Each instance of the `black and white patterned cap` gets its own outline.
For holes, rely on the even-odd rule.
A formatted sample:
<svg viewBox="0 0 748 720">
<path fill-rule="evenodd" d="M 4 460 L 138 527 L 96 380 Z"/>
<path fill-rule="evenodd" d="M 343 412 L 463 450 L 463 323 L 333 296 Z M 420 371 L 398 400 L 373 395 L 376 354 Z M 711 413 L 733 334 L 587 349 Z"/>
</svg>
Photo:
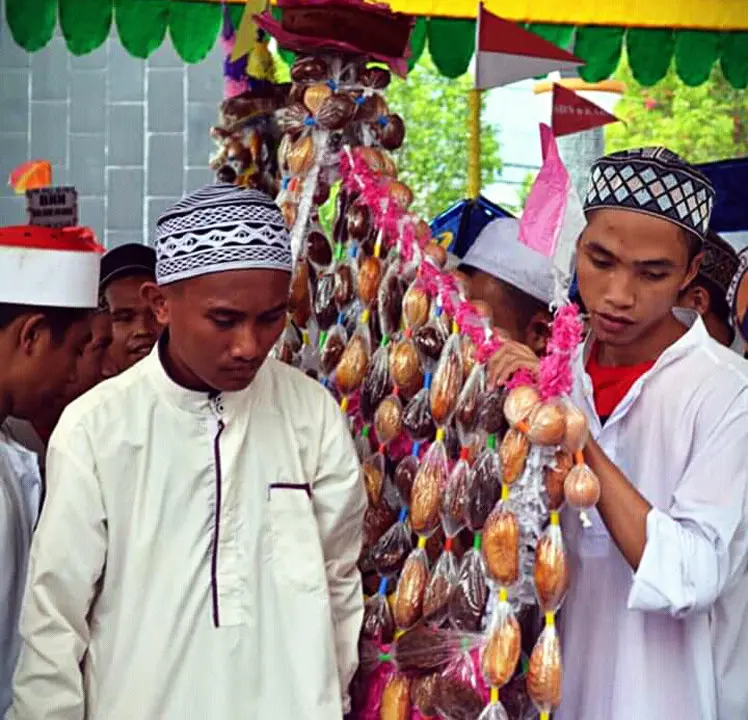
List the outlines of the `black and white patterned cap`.
<svg viewBox="0 0 748 720">
<path fill-rule="evenodd" d="M 714 188 L 706 177 L 676 154 L 662 147 L 651 147 L 614 153 L 599 159 L 593 164 L 590 186 L 584 205 L 585 212 L 602 208 L 627 209 L 663 218 L 695 234 L 703 241 L 706 236 L 715 200 Z"/>
<path fill-rule="evenodd" d="M 159 218 L 156 230 L 156 275 L 159 286 L 199 276 L 224 271 L 246 269 L 273 269 L 292 272 L 292 260 L 290 239 L 282 214 L 271 198 L 262 192 L 229 184 L 217 184 L 207 186 L 185 197 Z"/>
</svg>

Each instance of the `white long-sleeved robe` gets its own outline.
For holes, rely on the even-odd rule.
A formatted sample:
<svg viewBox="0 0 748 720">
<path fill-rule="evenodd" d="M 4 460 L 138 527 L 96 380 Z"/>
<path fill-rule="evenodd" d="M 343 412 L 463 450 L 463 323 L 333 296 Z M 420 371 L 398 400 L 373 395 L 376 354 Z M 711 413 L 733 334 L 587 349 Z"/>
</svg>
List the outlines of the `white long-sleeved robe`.
<svg viewBox="0 0 748 720">
<path fill-rule="evenodd" d="M 679 317 L 693 326 L 637 381 L 602 428 L 594 407 L 593 390 L 581 353 L 577 360 L 574 399 L 591 420 L 591 431 L 604 451 L 653 507 L 647 518 L 647 542 L 638 570 L 634 573 L 610 537 L 597 511 L 591 512 L 592 528 L 582 529 L 577 513 L 566 509 L 563 526 L 571 563 L 571 583 L 562 612 L 564 675 L 562 706 L 553 720 L 746 720 L 748 716 L 748 363 L 711 339 L 700 319 L 678 312 Z"/>
<path fill-rule="evenodd" d="M 176 386 L 165 373 L 156 350 L 126 373 L 94 389 L 66 410 L 49 444 L 47 471 L 48 496 L 31 550 L 28 590 L 21 622 L 23 645 L 15 678 L 11 720 L 249 720 L 340 720 L 347 700 L 347 687 L 357 665 L 357 641 L 363 611 L 360 575 L 356 569 L 366 499 L 355 451 L 342 414 L 324 389 L 298 371 L 268 359 L 248 389 L 214 398 Z"/>
<path fill-rule="evenodd" d="M 37 519 L 41 488 L 41 478 L 36 455 L 20 445 L 0 429 L 0 715 L 4 714 L 11 702 L 11 683 L 20 645 L 18 626 L 33 528 Z"/>
</svg>

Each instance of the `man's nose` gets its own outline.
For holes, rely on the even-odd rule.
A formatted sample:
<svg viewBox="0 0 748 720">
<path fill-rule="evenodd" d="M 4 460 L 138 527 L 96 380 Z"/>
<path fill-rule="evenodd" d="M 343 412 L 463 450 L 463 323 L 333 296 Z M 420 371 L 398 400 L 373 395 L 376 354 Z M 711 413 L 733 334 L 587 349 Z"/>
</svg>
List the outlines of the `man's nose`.
<svg viewBox="0 0 748 720">
<path fill-rule="evenodd" d="M 239 328 L 233 338 L 232 351 L 232 357 L 237 360 L 252 361 L 257 357 L 259 344 L 255 330 L 252 325 L 248 324 Z"/>
<path fill-rule="evenodd" d="M 620 271 L 611 274 L 606 291 L 605 298 L 613 307 L 624 309 L 634 306 L 636 294 L 633 279 L 630 273 L 625 271 Z"/>
</svg>

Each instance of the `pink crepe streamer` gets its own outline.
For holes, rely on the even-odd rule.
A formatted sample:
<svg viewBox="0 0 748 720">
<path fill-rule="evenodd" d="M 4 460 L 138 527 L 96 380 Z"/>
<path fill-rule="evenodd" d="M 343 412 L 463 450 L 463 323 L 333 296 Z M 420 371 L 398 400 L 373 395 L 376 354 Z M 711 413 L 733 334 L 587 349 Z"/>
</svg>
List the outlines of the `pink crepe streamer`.
<svg viewBox="0 0 748 720">
<path fill-rule="evenodd" d="M 366 697 L 365 706 L 360 712 L 358 716 L 358 720 L 379 720 L 382 695 L 389 678 L 394 674 L 395 670 L 394 666 L 390 663 L 381 663 L 376 669 L 365 681 L 366 685 Z"/>
<path fill-rule="evenodd" d="M 236 39 L 235 33 L 228 37 L 221 36 L 220 42 L 223 53 L 225 56 L 230 58 L 233 53 L 235 45 Z"/>
<path fill-rule="evenodd" d="M 560 307 L 554 317 L 551 335 L 549 342 L 549 351 L 573 354 L 583 337 L 583 326 L 577 305 L 572 303 Z"/>
<path fill-rule="evenodd" d="M 239 96 L 248 90 L 248 83 L 245 81 L 239 81 L 228 77 L 224 79 L 224 99 L 230 99 Z"/>
<path fill-rule="evenodd" d="M 571 391 L 573 380 L 571 365 L 571 359 L 583 337 L 583 328 L 578 307 L 573 303 L 560 308 L 556 313 L 552 327 L 548 354 L 541 360 L 538 378 L 538 384 L 541 396 L 545 400 L 567 394 Z"/>
<path fill-rule="evenodd" d="M 524 369 L 520 369 L 512 375 L 511 379 L 506 383 L 506 387 L 510 390 L 522 386 L 534 386 L 537 380 L 531 371 Z"/>
</svg>

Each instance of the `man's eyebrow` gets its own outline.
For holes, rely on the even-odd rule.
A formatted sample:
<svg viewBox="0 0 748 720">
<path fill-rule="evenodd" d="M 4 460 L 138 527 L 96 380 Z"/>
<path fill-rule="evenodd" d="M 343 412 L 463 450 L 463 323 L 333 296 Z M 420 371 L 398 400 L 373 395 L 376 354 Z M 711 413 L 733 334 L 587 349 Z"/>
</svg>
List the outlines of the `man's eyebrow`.
<svg viewBox="0 0 748 720">
<path fill-rule="evenodd" d="M 284 311 L 288 309 L 288 304 L 285 300 L 283 303 L 280 303 L 274 307 L 263 311 L 260 315 L 262 316 L 273 315 Z"/>
<path fill-rule="evenodd" d="M 647 269 L 672 269 L 676 266 L 674 262 L 667 258 L 659 258 L 634 262 L 637 267 L 643 267 Z"/>
<path fill-rule="evenodd" d="M 586 243 L 586 249 L 612 258 L 616 257 L 612 252 L 596 241 L 591 240 Z"/>
</svg>

